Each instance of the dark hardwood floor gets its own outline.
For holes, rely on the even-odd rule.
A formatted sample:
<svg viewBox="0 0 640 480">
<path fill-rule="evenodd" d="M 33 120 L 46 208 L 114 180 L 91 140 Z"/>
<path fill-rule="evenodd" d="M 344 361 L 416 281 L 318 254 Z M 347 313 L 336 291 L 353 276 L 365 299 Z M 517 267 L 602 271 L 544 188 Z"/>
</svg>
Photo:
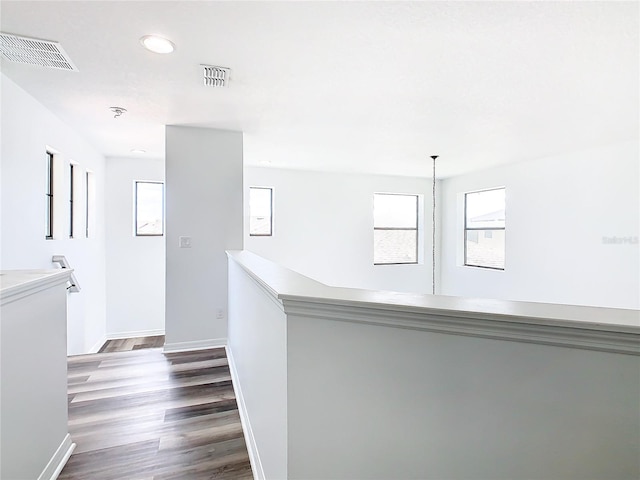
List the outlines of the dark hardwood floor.
<svg viewBox="0 0 640 480">
<path fill-rule="evenodd" d="M 159 348 L 142 348 L 129 351 L 68 357 L 69 395 L 69 431 L 77 447 L 58 479 L 97 480 L 244 479 L 253 479 L 225 353 L 223 348 L 190 352 L 165 354 Z"/>
<path fill-rule="evenodd" d="M 131 338 L 108 340 L 101 348 L 98 353 L 106 353 L 128 351 L 149 348 L 156 348 L 164 346 L 165 338 L 164 334 L 157 336 L 152 336 Z"/>
</svg>

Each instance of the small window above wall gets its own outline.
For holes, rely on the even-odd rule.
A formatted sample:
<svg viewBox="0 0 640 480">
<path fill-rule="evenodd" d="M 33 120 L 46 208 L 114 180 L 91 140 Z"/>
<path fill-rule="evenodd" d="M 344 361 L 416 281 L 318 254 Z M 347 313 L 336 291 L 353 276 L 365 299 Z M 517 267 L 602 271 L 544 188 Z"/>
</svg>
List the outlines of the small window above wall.
<svg viewBox="0 0 640 480">
<path fill-rule="evenodd" d="M 505 269 L 505 235 L 506 227 L 505 188 L 498 188 L 489 190 L 466 193 L 465 197 L 464 254 L 464 265 L 501 270 Z"/>
<path fill-rule="evenodd" d="M 135 181 L 135 236 L 163 236 L 164 205 L 164 184 L 161 182 L 149 182 Z"/>
<path fill-rule="evenodd" d="M 78 169 L 74 163 L 70 163 L 69 166 L 69 226 L 69 238 L 74 238 L 75 229 L 75 222 L 76 220 L 74 207 L 76 183 L 76 173 Z"/>
<path fill-rule="evenodd" d="M 48 151 L 46 151 L 46 157 L 47 179 L 45 197 L 46 202 L 45 227 L 45 239 L 53 239 L 54 225 L 54 170 L 54 154 Z"/>
<path fill-rule="evenodd" d="M 264 187 L 249 187 L 249 232 L 250 236 L 273 236 L 273 192 L 272 188 Z"/>
<path fill-rule="evenodd" d="M 93 233 L 95 229 L 95 180 L 93 172 L 87 171 L 85 178 L 85 237 L 89 238 L 93 237 Z"/>
<path fill-rule="evenodd" d="M 374 265 L 400 264 L 418 264 L 418 195 L 375 193 L 374 198 Z"/>
</svg>

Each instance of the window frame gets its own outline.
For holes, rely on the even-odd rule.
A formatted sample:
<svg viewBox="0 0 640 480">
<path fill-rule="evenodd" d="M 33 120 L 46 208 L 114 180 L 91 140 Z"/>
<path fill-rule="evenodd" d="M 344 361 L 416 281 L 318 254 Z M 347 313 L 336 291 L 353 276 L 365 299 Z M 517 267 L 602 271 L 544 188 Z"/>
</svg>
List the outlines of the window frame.
<svg viewBox="0 0 640 480">
<path fill-rule="evenodd" d="M 86 170 L 85 173 L 85 238 L 92 238 L 95 230 L 95 181 L 94 172 L 90 170 Z"/>
<path fill-rule="evenodd" d="M 469 267 L 486 269 L 498 271 L 504 271 L 506 264 L 506 248 L 505 251 L 505 260 L 503 268 L 484 265 L 479 265 L 467 263 L 467 240 L 469 231 L 473 231 L 477 232 L 484 231 L 501 231 L 505 232 L 505 239 L 506 237 L 506 218 L 504 227 L 479 227 L 475 228 L 467 226 L 468 195 L 486 192 L 502 190 L 505 192 L 505 212 L 506 210 L 506 187 L 503 186 L 467 192 L 464 193 L 463 227 L 463 265 Z"/>
<path fill-rule="evenodd" d="M 143 181 L 135 180 L 134 183 L 134 234 L 135 237 L 159 237 L 164 236 L 165 218 L 164 220 L 165 210 L 165 200 L 164 181 Z M 161 233 L 139 233 L 138 228 L 138 184 L 158 184 L 162 185 L 162 203 L 161 207 L 162 211 L 161 216 Z"/>
<path fill-rule="evenodd" d="M 69 237 L 70 239 L 74 238 L 74 205 L 75 195 L 74 190 L 75 174 L 74 170 L 75 164 L 70 162 L 69 167 L 70 178 L 69 185 Z"/>
<path fill-rule="evenodd" d="M 45 239 L 50 240 L 54 239 L 54 153 L 46 150 L 47 160 L 47 178 L 45 195 L 46 199 L 45 222 Z"/>
<path fill-rule="evenodd" d="M 375 262 L 375 240 L 374 243 L 374 249 L 373 253 L 374 261 L 373 266 L 386 265 L 415 265 L 420 263 L 419 253 L 420 251 L 420 194 L 395 193 L 391 193 L 375 192 L 373 199 L 375 206 L 375 195 L 415 197 L 415 228 L 397 227 L 375 227 L 375 216 L 374 219 L 374 226 L 373 230 L 375 239 L 375 234 L 376 230 L 387 231 L 411 231 L 415 230 L 415 245 L 416 249 L 415 254 L 415 261 L 407 262 Z"/>
<path fill-rule="evenodd" d="M 274 196 L 273 187 L 253 186 L 249 186 L 249 237 L 272 237 L 274 234 Z M 251 205 L 250 201 L 251 197 L 251 190 L 269 190 L 269 195 L 270 199 L 269 206 L 269 233 L 262 233 L 258 234 L 254 233 L 251 233 L 251 219 L 253 218 L 251 214 Z"/>
<path fill-rule="evenodd" d="M 85 238 L 89 238 L 89 219 L 90 213 L 89 215 L 90 191 L 89 183 L 90 181 L 90 172 L 86 170 L 85 175 L 85 232 Z"/>
</svg>

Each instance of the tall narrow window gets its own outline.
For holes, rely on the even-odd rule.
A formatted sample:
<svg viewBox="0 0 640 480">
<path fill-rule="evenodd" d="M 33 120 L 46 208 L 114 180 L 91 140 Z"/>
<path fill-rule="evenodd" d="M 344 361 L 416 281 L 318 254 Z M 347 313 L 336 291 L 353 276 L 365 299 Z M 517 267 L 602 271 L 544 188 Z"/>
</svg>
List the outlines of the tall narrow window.
<svg viewBox="0 0 640 480">
<path fill-rule="evenodd" d="M 418 263 L 418 195 L 394 194 L 374 194 L 374 265 L 395 264 L 413 264 Z"/>
<path fill-rule="evenodd" d="M 46 197 L 46 206 L 45 229 L 45 239 L 53 239 L 53 222 L 54 200 L 53 193 L 54 195 L 54 156 L 52 152 L 47 152 L 47 174 Z"/>
<path fill-rule="evenodd" d="M 465 194 L 465 210 L 464 241 L 465 249 L 464 253 L 465 265 L 470 266 L 504 270 L 505 266 L 505 188 L 487 190 Z"/>
<path fill-rule="evenodd" d="M 94 176 L 93 172 L 87 171 L 85 177 L 85 234 L 86 238 L 90 238 L 93 234 L 95 218 L 95 189 Z"/>
<path fill-rule="evenodd" d="M 250 223 L 249 228 L 250 236 L 271 236 L 273 231 L 272 189 L 265 187 L 250 187 L 249 192 Z"/>
<path fill-rule="evenodd" d="M 143 182 L 135 181 L 135 232 L 136 236 L 163 236 L 164 203 L 164 184 L 161 182 Z"/>
<path fill-rule="evenodd" d="M 75 165 L 71 162 L 69 170 L 70 175 L 69 206 L 69 238 L 73 238 L 74 236 L 74 190 L 75 174 L 74 169 Z"/>
</svg>

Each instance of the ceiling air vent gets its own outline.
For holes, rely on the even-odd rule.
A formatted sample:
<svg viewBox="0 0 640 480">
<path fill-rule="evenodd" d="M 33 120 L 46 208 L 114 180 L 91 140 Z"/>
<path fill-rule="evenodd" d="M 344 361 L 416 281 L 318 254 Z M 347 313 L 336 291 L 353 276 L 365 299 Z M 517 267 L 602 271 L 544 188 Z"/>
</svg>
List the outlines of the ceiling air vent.
<svg viewBox="0 0 640 480">
<path fill-rule="evenodd" d="M 24 37 L 14 35 L 0 32 L 0 51 L 4 58 L 13 62 L 71 71 L 79 71 L 75 66 L 59 43 L 55 42 Z"/>
<path fill-rule="evenodd" d="M 204 77 L 204 85 L 214 87 L 227 87 L 229 82 L 230 69 L 223 67 L 204 65 L 202 65 L 203 69 Z"/>
</svg>

